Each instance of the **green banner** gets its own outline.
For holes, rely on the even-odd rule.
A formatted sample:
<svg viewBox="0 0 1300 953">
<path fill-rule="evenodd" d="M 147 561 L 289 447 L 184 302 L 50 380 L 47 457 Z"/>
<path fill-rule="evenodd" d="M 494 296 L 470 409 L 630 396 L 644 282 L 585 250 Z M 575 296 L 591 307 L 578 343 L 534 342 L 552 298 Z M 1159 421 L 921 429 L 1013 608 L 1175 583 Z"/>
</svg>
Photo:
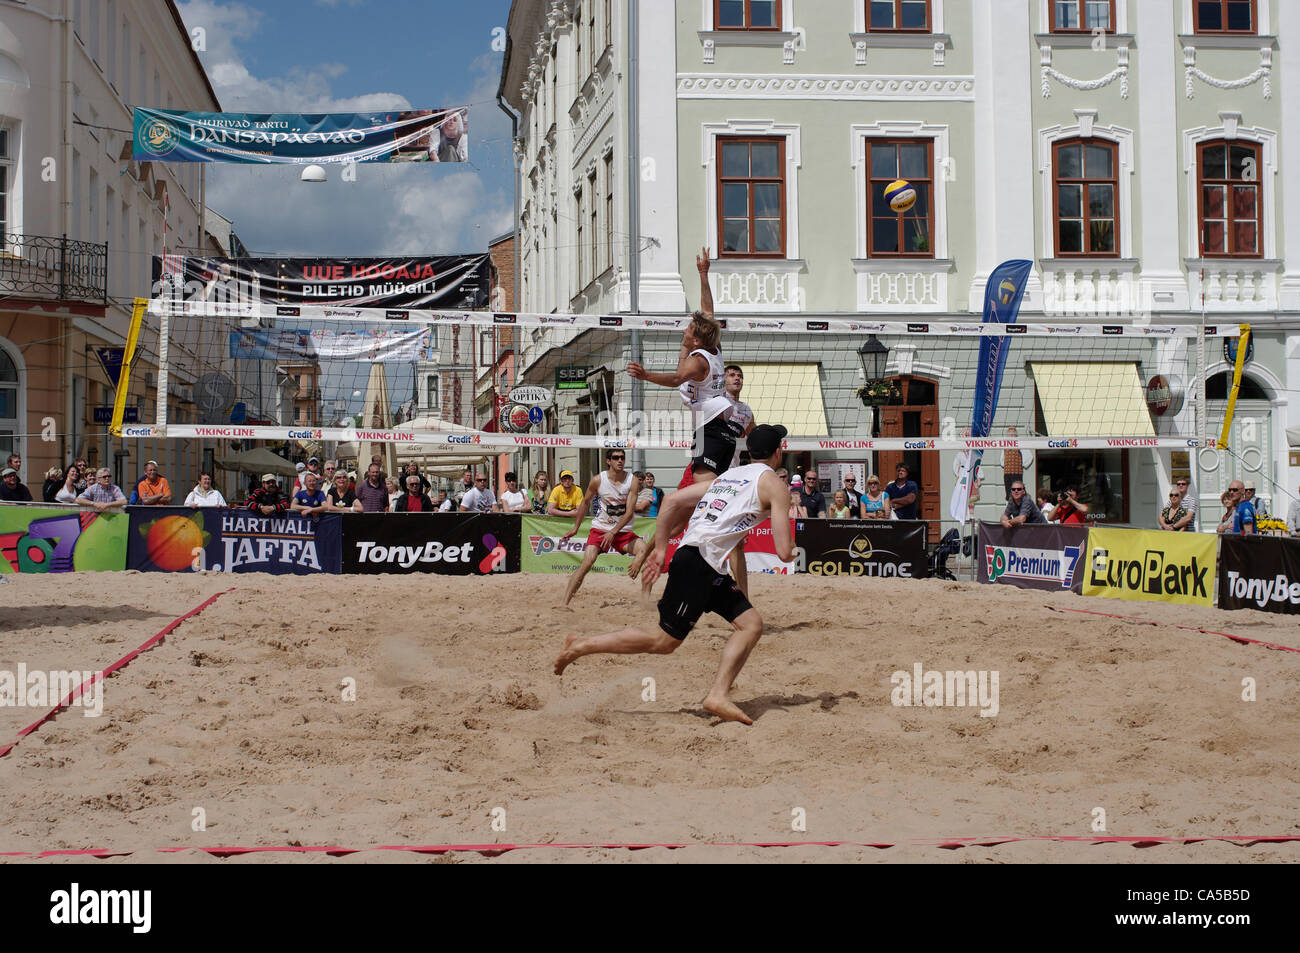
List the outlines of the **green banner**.
<svg viewBox="0 0 1300 953">
<path fill-rule="evenodd" d="M 0 506 L 0 574 L 119 570 L 125 570 L 129 517 L 123 512 L 102 514 L 91 510 L 14 506 Z"/>
<path fill-rule="evenodd" d="M 566 541 L 560 538 L 574 527 L 571 518 L 524 516 L 522 522 L 522 572 L 529 573 L 573 574 L 581 563 L 591 525 L 591 519 L 584 519 L 579 532 Z M 626 574 L 632 557 L 612 553 L 599 556 L 590 572 Z M 655 519 L 636 518 L 630 528 L 647 541 L 654 535 Z"/>
</svg>

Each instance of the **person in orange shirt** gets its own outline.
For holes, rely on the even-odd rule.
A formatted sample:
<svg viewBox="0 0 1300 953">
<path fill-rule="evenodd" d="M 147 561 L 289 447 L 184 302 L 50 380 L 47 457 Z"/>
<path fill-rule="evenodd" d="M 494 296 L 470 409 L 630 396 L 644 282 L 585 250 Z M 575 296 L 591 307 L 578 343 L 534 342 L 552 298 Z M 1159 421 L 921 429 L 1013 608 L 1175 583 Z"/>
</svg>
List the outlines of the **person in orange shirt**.
<svg viewBox="0 0 1300 953">
<path fill-rule="evenodd" d="M 141 505 L 154 505 L 165 506 L 171 503 L 172 495 L 168 481 L 158 474 L 158 463 L 150 459 L 145 466 L 145 478 L 136 486 Z"/>
</svg>

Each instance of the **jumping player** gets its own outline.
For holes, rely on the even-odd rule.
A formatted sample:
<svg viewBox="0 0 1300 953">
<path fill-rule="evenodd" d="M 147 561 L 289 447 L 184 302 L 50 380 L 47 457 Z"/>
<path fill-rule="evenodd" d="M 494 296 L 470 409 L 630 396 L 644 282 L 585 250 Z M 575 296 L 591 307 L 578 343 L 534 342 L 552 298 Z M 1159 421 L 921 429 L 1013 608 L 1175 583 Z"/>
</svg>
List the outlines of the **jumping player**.
<svg viewBox="0 0 1300 953">
<path fill-rule="evenodd" d="M 563 606 L 567 607 L 600 553 L 616 552 L 627 555 L 639 556 L 646 547 L 646 543 L 632 532 L 625 529 L 634 516 L 634 506 L 629 503 L 635 500 L 641 489 L 641 480 L 625 470 L 626 451 L 619 449 L 608 449 L 605 453 L 606 469 L 593 477 L 581 502 L 575 512 L 574 528 L 561 538 L 567 540 L 577 533 L 593 499 L 600 499 L 599 513 L 592 519 L 592 527 L 587 539 L 582 563 L 567 585 Z"/>
<path fill-rule="evenodd" d="M 729 364 L 724 367 L 726 393 L 731 404 L 728 420 L 735 435 L 748 437 L 755 427 L 755 417 L 749 405 L 739 399 L 744 381 L 743 369 L 737 364 Z M 732 551 L 730 561 L 731 573 L 742 592 L 748 597 L 747 568 L 744 550 L 744 537 Z M 737 447 L 733 455 L 729 468 L 739 466 L 741 450 Z"/>
<path fill-rule="evenodd" d="M 781 444 L 787 432 L 783 426 L 756 426 L 748 439 L 752 464 L 730 469 L 710 483 L 699 483 L 666 497 L 656 525 L 656 560 L 649 562 L 644 573 L 651 583 L 663 571 L 668 539 L 690 518 L 683 540 L 672 559 L 664 594 L 659 603 L 659 628 L 642 626 L 597 636 L 569 635 L 553 669 L 557 675 L 577 659 L 589 654 L 670 654 L 677 648 L 705 611 L 715 612 L 735 627 L 724 649 L 717 675 L 702 707 L 725 721 L 753 722 L 729 697 L 732 685 L 763 631 L 762 618 L 726 572 L 727 556 L 750 529 L 775 512 L 782 513 L 788 508 L 789 490 L 773 471 L 782 459 Z M 788 520 L 777 519 L 772 522 L 775 548 L 783 561 L 795 558 Z"/>
</svg>

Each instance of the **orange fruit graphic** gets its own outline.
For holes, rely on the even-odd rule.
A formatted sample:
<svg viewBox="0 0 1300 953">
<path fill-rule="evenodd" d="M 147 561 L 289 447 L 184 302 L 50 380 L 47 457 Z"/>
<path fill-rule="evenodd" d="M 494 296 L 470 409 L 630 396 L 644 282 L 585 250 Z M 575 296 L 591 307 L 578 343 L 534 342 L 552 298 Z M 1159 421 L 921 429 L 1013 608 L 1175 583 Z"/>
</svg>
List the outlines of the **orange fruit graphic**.
<svg viewBox="0 0 1300 953">
<path fill-rule="evenodd" d="M 203 547 L 203 531 L 192 519 L 182 516 L 169 516 L 157 520 L 149 529 L 146 538 L 148 558 L 159 568 L 168 571 L 178 571 L 191 567 L 194 557 L 193 549 Z"/>
</svg>

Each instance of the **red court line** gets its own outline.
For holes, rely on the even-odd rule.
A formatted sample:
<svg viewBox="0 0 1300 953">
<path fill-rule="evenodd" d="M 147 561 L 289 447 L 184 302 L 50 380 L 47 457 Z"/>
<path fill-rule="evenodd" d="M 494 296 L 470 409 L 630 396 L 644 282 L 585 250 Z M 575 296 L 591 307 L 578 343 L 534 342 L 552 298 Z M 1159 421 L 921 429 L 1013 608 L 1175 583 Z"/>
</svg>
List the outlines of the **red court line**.
<svg viewBox="0 0 1300 953">
<path fill-rule="evenodd" d="M 184 621 L 200 613 L 224 594 L 233 591 L 233 587 L 215 594 L 193 609 L 183 615 L 176 618 L 163 629 L 140 646 L 103 670 L 95 674 L 69 693 L 62 701 L 39 719 L 19 732 L 12 742 L 0 749 L 0 758 L 5 757 L 16 745 L 22 739 L 63 710 L 70 706 L 72 702 L 83 694 L 89 686 L 122 668 L 141 654 L 163 641 L 165 637 Z"/>
<path fill-rule="evenodd" d="M 1050 611 L 1079 613 L 1140 623 L 1155 626 L 1167 626 L 1200 633 L 1218 635 L 1243 644 L 1254 644 L 1277 650 L 1300 653 L 1300 649 L 1253 639 L 1244 636 L 1173 623 L 1169 623 L 1142 618 L 1101 612 L 1093 610 L 1049 606 L 1044 607 Z"/>
<path fill-rule="evenodd" d="M 259 853 L 293 853 L 344 856 L 368 850 L 395 851 L 429 854 L 473 852 L 492 857 L 519 850 L 641 850 L 655 848 L 673 850 L 691 847 L 717 847 L 726 848 L 865 847 L 884 849 L 900 846 L 926 846 L 952 850 L 970 847 L 991 847 L 1020 842 L 1057 842 L 1086 845 L 1118 844 L 1141 848 L 1165 845 L 1188 845 L 1205 842 L 1225 842 L 1239 846 L 1300 842 L 1300 835 L 1217 835 L 1195 836 L 1069 835 L 1035 835 L 1015 836 L 994 835 L 978 837 L 917 838 L 893 842 L 803 841 L 632 843 L 619 842 L 450 844 L 420 845 L 377 845 L 365 847 L 320 846 L 176 846 L 153 848 L 156 853 L 178 853 L 195 850 L 220 858 Z M 0 852 L 0 857 L 20 857 L 36 859 L 58 856 L 81 856 L 104 857 L 129 856 L 139 852 L 129 850 L 87 849 L 32 852 Z"/>
</svg>

